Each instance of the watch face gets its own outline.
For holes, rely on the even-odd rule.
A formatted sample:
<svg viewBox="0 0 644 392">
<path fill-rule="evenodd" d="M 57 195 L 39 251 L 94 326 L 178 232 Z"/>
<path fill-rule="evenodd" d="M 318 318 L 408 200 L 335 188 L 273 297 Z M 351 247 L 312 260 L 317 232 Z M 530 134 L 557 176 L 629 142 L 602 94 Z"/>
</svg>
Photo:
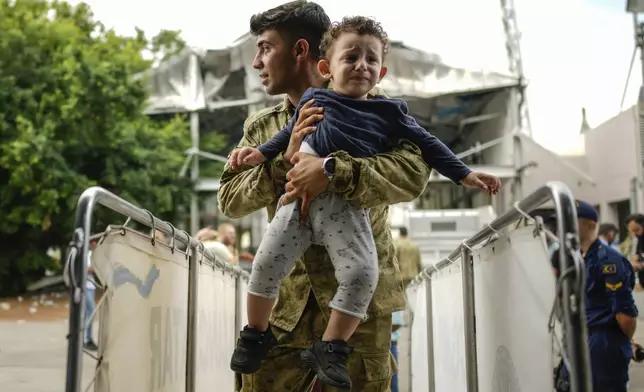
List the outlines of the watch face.
<svg viewBox="0 0 644 392">
<path fill-rule="evenodd" d="M 324 171 L 327 176 L 331 176 L 334 174 L 335 168 L 335 161 L 332 157 L 331 159 L 326 159 L 324 162 L 324 168 L 323 166 Z"/>
</svg>

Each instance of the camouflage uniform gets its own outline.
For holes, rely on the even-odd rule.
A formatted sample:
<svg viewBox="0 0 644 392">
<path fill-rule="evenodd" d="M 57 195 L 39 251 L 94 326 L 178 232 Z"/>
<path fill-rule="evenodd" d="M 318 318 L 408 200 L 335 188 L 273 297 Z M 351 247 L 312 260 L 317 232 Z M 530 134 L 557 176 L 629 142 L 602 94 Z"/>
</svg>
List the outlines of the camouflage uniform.
<svg viewBox="0 0 644 392">
<path fill-rule="evenodd" d="M 631 260 L 631 256 L 633 253 L 632 246 L 633 248 L 633 235 L 629 233 L 627 237 L 620 243 L 619 248 L 620 253 L 626 257 L 629 261 Z"/>
<path fill-rule="evenodd" d="M 405 287 L 420 273 L 422 269 L 420 249 L 406 237 L 401 237 L 396 240 L 394 244 L 396 258 L 398 261 L 400 267 L 403 283 Z"/>
<path fill-rule="evenodd" d="M 391 313 L 406 307 L 400 272 L 395 257 L 388 222 L 388 205 L 412 200 L 421 194 L 428 182 L 430 171 L 416 146 L 402 141 L 392 152 L 367 158 L 355 159 L 342 152 L 332 153 L 336 158 L 335 174 L 326 188 L 364 208 L 371 208 L 370 217 L 378 254 L 380 272 L 379 283 L 368 311 L 369 319 L 360 325 L 348 343 L 356 349 L 346 362 L 353 381 L 353 390 L 367 392 L 388 391 L 394 362 L 390 357 Z M 314 340 L 322 336 L 330 315 L 329 303 L 338 288 L 333 266 L 324 247 L 311 246 L 281 285 L 278 301 L 272 313 L 270 323 L 279 343 L 270 353 L 259 372 L 243 376 L 242 392 L 261 392 L 308 391 L 314 376 L 300 359 L 300 352 Z M 279 195 L 287 182 L 286 173 L 291 167 L 280 155 L 271 161 L 254 167 L 243 167 L 233 170 L 227 164 L 222 175 L 218 197 L 220 211 L 232 218 L 238 218 L 262 208 L 267 208 L 270 220 L 274 216 Z M 286 99 L 282 104 L 262 110 L 250 116 L 244 124 L 244 135 L 239 145 L 256 147 L 267 141 L 288 123 L 295 109 Z M 334 389 L 326 387 L 325 392 Z"/>
</svg>

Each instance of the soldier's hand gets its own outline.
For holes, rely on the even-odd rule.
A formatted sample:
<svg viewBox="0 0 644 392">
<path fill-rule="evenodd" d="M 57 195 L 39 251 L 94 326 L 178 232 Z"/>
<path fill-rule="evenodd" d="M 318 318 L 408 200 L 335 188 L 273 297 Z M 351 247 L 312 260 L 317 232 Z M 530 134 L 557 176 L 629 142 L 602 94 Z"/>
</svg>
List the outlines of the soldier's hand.
<svg viewBox="0 0 644 392">
<path fill-rule="evenodd" d="M 300 150 L 303 137 L 309 134 L 316 130 L 316 123 L 323 119 L 323 108 L 319 107 L 313 107 L 314 100 L 312 99 L 304 104 L 300 109 L 298 118 L 293 128 L 289 144 L 284 154 L 284 158 L 294 164 L 292 161 L 293 156 Z"/>
<path fill-rule="evenodd" d="M 472 172 L 466 176 L 461 182 L 465 186 L 471 188 L 478 188 L 487 191 L 491 195 L 497 194 L 500 189 L 501 185 L 500 179 L 496 176 L 490 174 L 479 172 Z"/>
<path fill-rule="evenodd" d="M 312 201 L 325 189 L 329 182 L 328 177 L 324 174 L 323 167 L 323 159 L 306 153 L 298 152 L 293 157 L 292 161 L 295 165 L 287 174 L 288 183 L 286 185 L 286 193 L 281 200 L 282 205 L 288 204 L 300 198 L 302 199 L 300 210 L 302 222 L 308 218 L 308 210 Z"/>
</svg>

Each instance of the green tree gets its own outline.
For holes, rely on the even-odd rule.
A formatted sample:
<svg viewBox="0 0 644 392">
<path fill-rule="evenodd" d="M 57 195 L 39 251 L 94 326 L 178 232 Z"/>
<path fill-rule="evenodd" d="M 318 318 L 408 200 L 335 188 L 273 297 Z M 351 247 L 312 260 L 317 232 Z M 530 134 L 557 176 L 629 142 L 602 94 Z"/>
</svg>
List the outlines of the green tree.
<svg viewBox="0 0 644 392">
<path fill-rule="evenodd" d="M 146 103 L 145 79 L 139 76 L 155 62 L 181 50 L 185 44 L 177 32 L 164 31 L 149 41 L 141 29 L 132 37 L 120 36 L 95 20 L 89 6 L 82 4 L 74 7 L 65 2 L 33 0 L 0 0 L 0 185 L 0 295 L 23 290 L 30 279 L 41 276 L 44 268 L 53 268 L 45 251 L 50 247 L 64 247 L 71 237 L 77 198 L 88 186 L 99 185 L 138 205 L 146 207 L 162 219 L 176 220 L 177 206 L 188 204 L 191 185 L 178 177 L 190 139 L 186 118 L 179 117 L 163 122 L 155 121 L 142 114 Z M 113 215 L 100 212 L 96 216 L 96 230 L 118 222 Z M 153 54 L 151 59 L 144 52 Z"/>
</svg>

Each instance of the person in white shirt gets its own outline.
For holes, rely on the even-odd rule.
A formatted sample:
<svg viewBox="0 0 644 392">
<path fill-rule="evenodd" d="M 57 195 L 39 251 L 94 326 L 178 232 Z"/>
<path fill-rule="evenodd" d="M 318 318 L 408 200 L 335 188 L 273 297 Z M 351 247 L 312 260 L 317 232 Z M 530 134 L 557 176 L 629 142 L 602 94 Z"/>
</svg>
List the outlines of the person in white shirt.
<svg viewBox="0 0 644 392">
<path fill-rule="evenodd" d="M 205 228 L 200 230 L 196 237 L 200 241 L 202 242 L 205 248 L 213 252 L 217 258 L 225 262 L 234 263 L 234 255 L 226 245 L 218 240 L 218 233 L 210 228 Z"/>
<path fill-rule="evenodd" d="M 616 242 L 616 240 L 619 230 L 615 224 L 609 223 L 604 223 L 599 226 L 598 233 L 598 237 L 601 242 L 606 246 L 610 246 L 619 251 L 619 247 Z"/>
</svg>

